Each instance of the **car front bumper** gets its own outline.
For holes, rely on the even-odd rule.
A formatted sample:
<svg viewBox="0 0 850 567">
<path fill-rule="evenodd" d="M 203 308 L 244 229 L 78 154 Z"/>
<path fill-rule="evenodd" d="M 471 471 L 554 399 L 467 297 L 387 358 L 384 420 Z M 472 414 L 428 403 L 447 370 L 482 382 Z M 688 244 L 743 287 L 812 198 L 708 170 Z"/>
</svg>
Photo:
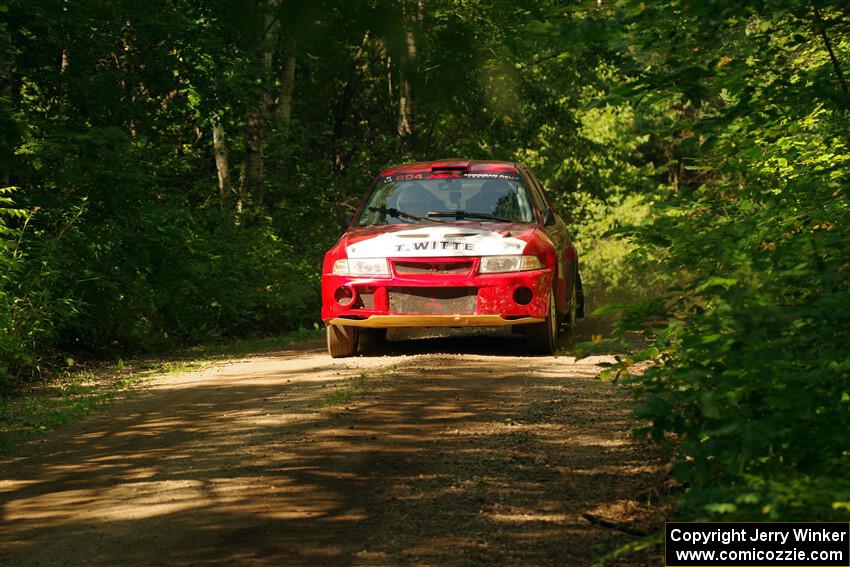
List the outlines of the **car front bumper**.
<svg viewBox="0 0 850 567">
<path fill-rule="evenodd" d="M 326 324 L 375 328 L 424 327 L 485 327 L 508 326 L 545 322 L 543 318 L 532 317 L 508 318 L 496 315 L 408 315 L 393 314 L 389 315 L 374 315 L 368 316 L 364 319 L 356 319 L 340 317 L 327 320 Z"/>
<path fill-rule="evenodd" d="M 470 268 L 464 273 L 431 273 L 428 266 L 445 267 L 458 259 L 429 258 L 421 263 L 420 273 L 399 273 L 398 263 L 411 264 L 411 259 L 390 260 L 390 277 L 365 277 L 325 274 L 322 279 L 322 319 L 327 324 L 375 328 L 406 327 L 483 327 L 520 325 L 543 322 L 547 314 L 549 298 L 552 287 L 552 269 L 492 274 L 478 274 L 478 260 L 472 258 Z"/>
</svg>

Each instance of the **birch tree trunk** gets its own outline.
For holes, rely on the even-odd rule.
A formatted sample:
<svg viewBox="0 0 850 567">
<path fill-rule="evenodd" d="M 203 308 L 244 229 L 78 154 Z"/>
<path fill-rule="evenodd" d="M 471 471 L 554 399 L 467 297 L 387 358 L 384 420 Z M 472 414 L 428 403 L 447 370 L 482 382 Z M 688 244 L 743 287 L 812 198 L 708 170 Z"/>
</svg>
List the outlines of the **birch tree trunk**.
<svg viewBox="0 0 850 567">
<path fill-rule="evenodd" d="M 397 128 L 397 133 L 404 143 L 414 135 L 413 106 L 413 91 L 412 82 L 415 71 L 416 57 L 416 45 L 414 33 L 411 29 L 406 32 L 405 48 L 402 54 L 399 70 L 399 110 Z"/>
<path fill-rule="evenodd" d="M 213 142 L 216 168 L 217 172 L 220 200 L 220 206 L 223 211 L 229 209 L 232 190 L 228 154 L 225 138 L 224 129 L 220 117 L 216 116 L 213 120 Z"/>
<path fill-rule="evenodd" d="M 67 85 L 63 82 L 60 90 L 58 104 L 58 116 L 60 121 L 64 121 L 66 114 L 66 105 L 68 94 Z M 69 53 L 67 47 L 63 47 L 61 51 L 59 70 L 60 75 L 64 77 L 66 76 L 70 65 Z"/>
</svg>

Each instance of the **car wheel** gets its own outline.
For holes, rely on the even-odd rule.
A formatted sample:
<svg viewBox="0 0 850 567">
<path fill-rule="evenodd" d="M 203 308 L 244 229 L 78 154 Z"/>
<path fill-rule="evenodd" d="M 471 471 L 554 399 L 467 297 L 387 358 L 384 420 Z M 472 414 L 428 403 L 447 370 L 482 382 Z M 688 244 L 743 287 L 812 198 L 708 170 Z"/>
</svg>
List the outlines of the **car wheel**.
<svg viewBox="0 0 850 567">
<path fill-rule="evenodd" d="M 548 313 L 544 322 L 532 324 L 527 326 L 526 337 L 527 346 L 533 353 L 546 355 L 553 354 L 557 348 L 558 322 L 558 318 L 555 300 L 555 295 L 554 290 L 550 293 Z"/>
<path fill-rule="evenodd" d="M 356 327 L 350 326 L 328 325 L 327 330 L 327 349 L 332 358 L 339 358 L 352 356 L 356 352 L 358 345 L 359 331 Z"/>
</svg>

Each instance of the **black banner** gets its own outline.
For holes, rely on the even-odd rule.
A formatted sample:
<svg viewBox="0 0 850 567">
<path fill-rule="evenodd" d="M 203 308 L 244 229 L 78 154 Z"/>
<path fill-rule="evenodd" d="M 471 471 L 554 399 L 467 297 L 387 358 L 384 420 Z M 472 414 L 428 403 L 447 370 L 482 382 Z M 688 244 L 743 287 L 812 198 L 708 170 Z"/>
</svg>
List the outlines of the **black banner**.
<svg viewBox="0 0 850 567">
<path fill-rule="evenodd" d="M 665 565 L 669 567 L 700 567 L 704 566 L 757 567 L 791 566 L 812 567 L 850 567 L 850 523 L 787 523 L 783 522 L 699 523 L 676 523 L 666 523 L 665 536 Z"/>
</svg>

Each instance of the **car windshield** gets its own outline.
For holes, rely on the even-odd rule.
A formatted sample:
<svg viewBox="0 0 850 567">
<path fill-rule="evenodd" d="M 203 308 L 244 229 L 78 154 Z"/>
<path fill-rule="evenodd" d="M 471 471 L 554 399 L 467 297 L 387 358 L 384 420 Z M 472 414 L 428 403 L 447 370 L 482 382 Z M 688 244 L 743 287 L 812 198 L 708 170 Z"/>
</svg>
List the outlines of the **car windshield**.
<svg viewBox="0 0 850 567">
<path fill-rule="evenodd" d="M 429 173 L 400 174 L 383 176 L 378 180 L 357 221 L 358 226 L 434 222 L 449 222 L 453 220 L 484 221 L 498 221 L 527 223 L 533 221 L 533 210 L 528 192 L 520 176 L 514 173 L 494 173 L 441 172 Z"/>
</svg>

